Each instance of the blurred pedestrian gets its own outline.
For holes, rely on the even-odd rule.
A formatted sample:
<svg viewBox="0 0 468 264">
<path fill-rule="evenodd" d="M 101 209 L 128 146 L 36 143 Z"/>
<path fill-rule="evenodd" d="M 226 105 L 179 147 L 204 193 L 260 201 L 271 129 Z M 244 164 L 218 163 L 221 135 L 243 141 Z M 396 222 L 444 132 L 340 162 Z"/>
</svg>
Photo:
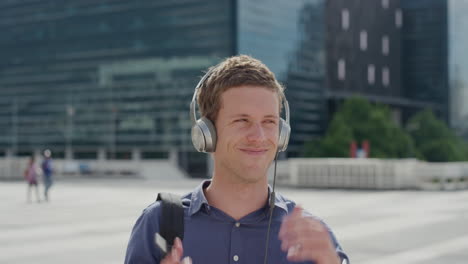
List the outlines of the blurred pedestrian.
<svg viewBox="0 0 468 264">
<path fill-rule="evenodd" d="M 27 197 L 27 202 L 31 202 L 31 189 L 34 188 L 36 193 L 36 199 L 39 204 L 40 200 L 38 187 L 39 167 L 35 164 L 35 160 L 34 156 L 31 156 L 26 169 L 24 173 L 25 180 L 26 180 L 28 184 Z"/>
<path fill-rule="evenodd" d="M 44 151 L 44 159 L 41 165 L 41 166 L 43 173 L 44 189 L 44 193 L 45 201 L 49 201 L 49 190 L 53 183 L 53 179 L 52 177 L 53 171 L 52 164 L 51 151 L 48 149 Z"/>
</svg>

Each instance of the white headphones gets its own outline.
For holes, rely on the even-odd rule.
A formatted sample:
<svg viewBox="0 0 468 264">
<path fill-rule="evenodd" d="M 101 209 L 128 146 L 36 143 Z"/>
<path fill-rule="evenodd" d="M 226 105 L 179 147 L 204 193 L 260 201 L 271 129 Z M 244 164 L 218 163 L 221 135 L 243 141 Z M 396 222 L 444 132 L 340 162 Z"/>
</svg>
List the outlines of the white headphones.
<svg viewBox="0 0 468 264">
<path fill-rule="evenodd" d="M 204 82 L 208 79 L 212 72 L 213 67 L 203 76 L 197 85 L 190 105 L 190 114 L 192 125 L 191 134 L 192 142 L 196 150 L 200 152 L 210 153 L 215 151 L 217 138 L 216 134 L 216 130 L 212 122 L 208 118 L 204 117 L 197 119 L 196 114 L 196 99 L 198 90 L 203 86 Z M 281 100 L 284 105 L 285 111 L 286 121 L 280 117 L 278 145 L 278 152 L 286 150 L 288 145 L 291 130 L 290 125 L 290 119 L 289 106 L 288 102 L 284 96 L 282 96 Z"/>
</svg>

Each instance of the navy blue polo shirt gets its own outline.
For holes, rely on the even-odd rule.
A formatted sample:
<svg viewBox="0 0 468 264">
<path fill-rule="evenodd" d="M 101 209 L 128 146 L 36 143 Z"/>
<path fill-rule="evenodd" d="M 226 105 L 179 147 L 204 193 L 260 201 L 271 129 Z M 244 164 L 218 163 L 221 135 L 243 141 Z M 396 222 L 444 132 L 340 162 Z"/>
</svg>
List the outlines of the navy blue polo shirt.
<svg viewBox="0 0 468 264">
<path fill-rule="evenodd" d="M 267 233 L 269 216 L 269 205 L 249 214 L 237 221 L 222 211 L 208 204 L 203 191 L 211 182 L 206 180 L 193 191 L 183 196 L 182 202 L 185 210 L 184 223 L 184 238 L 183 242 L 184 256 L 190 256 L 194 264 L 220 264 L 224 263 L 239 264 L 258 264 L 264 262 L 265 245 Z M 155 233 L 159 231 L 159 226 L 161 209 L 160 202 L 154 202 L 144 210 L 133 228 L 126 254 L 125 264 L 140 264 L 159 263 L 161 259 L 161 251 L 155 244 L 154 239 Z M 273 214 L 269 244 L 268 259 L 268 264 L 278 264 L 293 263 L 286 260 L 287 252 L 281 251 L 281 242 L 278 237 L 282 219 L 293 210 L 296 204 L 277 193 Z M 341 248 L 331 230 L 329 229 L 331 239 L 337 253 L 341 259 L 348 258 Z M 305 212 L 310 217 L 315 217 Z M 300 262 L 312 264 L 312 262 Z"/>
</svg>

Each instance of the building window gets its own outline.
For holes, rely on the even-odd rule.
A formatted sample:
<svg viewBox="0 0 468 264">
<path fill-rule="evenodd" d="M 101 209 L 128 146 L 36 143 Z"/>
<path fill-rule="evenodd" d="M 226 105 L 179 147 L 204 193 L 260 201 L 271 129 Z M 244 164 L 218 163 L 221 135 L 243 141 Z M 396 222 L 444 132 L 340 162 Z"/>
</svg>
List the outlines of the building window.
<svg viewBox="0 0 468 264">
<path fill-rule="evenodd" d="M 388 9 L 389 5 L 389 0 L 381 0 L 382 7 L 385 9 Z"/>
<path fill-rule="evenodd" d="M 105 22 L 101 22 L 99 25 L 99 31 L 102 33 L 106 33 L 110 31 L 110 29 L 109 25 Z"/>
<path fill-rule="evenodd" d="M 385 87 L 389 86 L 390 82 L 390 72 L 388 68 L 389 67 L 383 67 L 382 72 L 382 83 Z"/>
<path fill-rule="evenodd" d="M 367 50 L 367 32 L 365 31 L 361 31 L 360 34 L 360 49 L 363 51 Z"/>
<path fill-rule="evenodd" d="M 346 76 L 346 67 L 345 60 L 343 59 L 339 59 L 338 64 L 338 79 L 341 80 L 345 80 Z"/>
<path fill-rule="evenodd" d="M 382 38 L 382 52 L 384 55 L 388 55 L 389 53 L 389 37 L 385 35 Z"/>
<path fill-rule="evenodd" d="M 368 65 L 367 74 L 368 82 L 371 86 L 372 85 L 375 83 L 375 66 L 373 64 L 369 64 L 371 65 Z"/>
<path fill-rule="evenodd" d="M 397 9 L 395 12 L 395 24 L 397 28 L 401 28 L 403 23 L 402 9 L 401 11 L 401 9 Z"/>
<path fill-rule="evenodd" d="M 347 9 L 343 9 L 341 13 L 341 19 L 342 29 L 347 30 L 349 27 L 349 11 Z"/>
<path fill-rule="evenodd" d="M 137 17 L 133 19 L 131 26 L 132 29 L 140 29 L 144 28 L 144 24 L 143 20 L 139 17 Z"/>
</svg>

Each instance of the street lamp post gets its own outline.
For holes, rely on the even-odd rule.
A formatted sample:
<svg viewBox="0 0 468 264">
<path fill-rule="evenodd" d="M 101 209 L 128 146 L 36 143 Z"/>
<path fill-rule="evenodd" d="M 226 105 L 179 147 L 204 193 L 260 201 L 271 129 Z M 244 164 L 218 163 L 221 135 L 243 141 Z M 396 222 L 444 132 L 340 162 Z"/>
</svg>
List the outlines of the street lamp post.
<svg viewBox="0 0 468 264">
<path fill-rule="evenodd" d="M 75 111 L 73 106 L 71 105 L 67 105 L 66 110 L 67 115 L 67 119 L 66 146 L 66 159 L 73 159 L 72 150 L 72 144 L 73 124 L 73 118 Z"/>
<path fill-rule="evenodd" d="M 116 146 L 117 128 L 117 114 L 118 110 L 116 106 L 114 105 L 113 104 L 111 111 L 112 109 L 111 128 L 111 147 L 110 151 L 111 159 L 115 159 Z"/>
<path fill-rule="evenodd" d="M 11 134 L 12 142 L 12 149 L 11 154 L 12 156 L 16 156 L 17 152 L 18 138 L 18 102 L 16 97 L 15 97 L 12 103 L 12 136 Z"/>
</svg>

